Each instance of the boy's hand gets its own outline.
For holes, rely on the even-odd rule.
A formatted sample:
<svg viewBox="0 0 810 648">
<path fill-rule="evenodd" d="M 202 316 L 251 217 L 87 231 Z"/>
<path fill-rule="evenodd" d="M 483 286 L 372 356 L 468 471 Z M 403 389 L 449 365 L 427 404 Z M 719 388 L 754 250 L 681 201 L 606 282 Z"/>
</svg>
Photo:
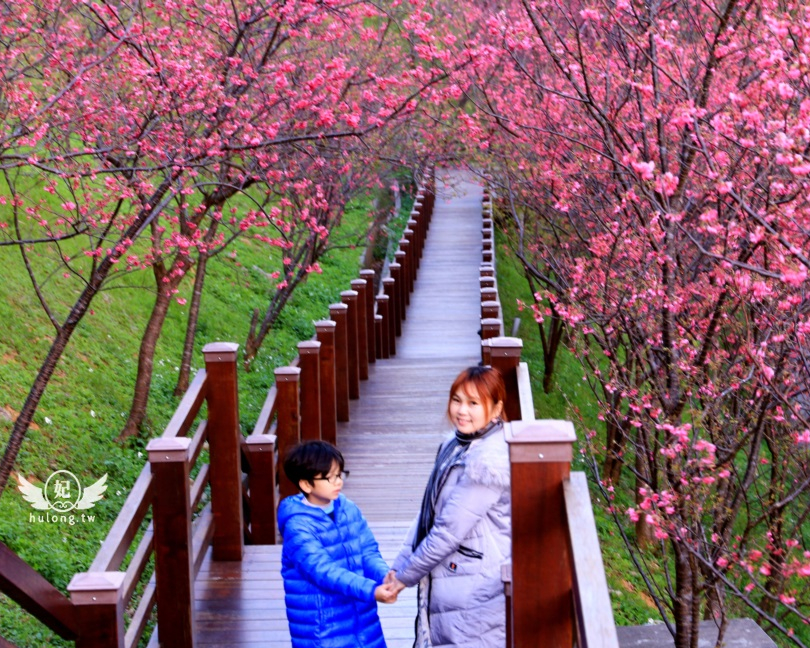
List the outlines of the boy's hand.
<svg viewBox="0 0 810 648">
<path fill-rule="evenodd" d="M 376 587 L 374 593 L 376 601 L 384 603 L 395 603 L 397 599 L 398 591 L 395 586 L 389 583 L 384 583 Z"/>
</svg>

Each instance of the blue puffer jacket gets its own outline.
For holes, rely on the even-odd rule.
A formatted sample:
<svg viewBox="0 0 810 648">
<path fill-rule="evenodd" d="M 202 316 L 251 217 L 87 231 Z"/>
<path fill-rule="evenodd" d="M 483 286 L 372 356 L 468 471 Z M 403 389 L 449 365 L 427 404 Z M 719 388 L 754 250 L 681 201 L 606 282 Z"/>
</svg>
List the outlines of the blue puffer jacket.
<svg viewBox="0 0 810 648">
<path fill-rule="evenodd" d="M 383 581 L 389 568 L 380 555 L 378 545 L 358 507 L 341 494 L 334 504 L 335 521 L 321 509 L 306 504 L 302 494 L 285 498 L 278 507 L 278 523 L 283 539 L 282 564 L 281 571 L 284 583 L 286 609 L 293 648 L 386 648 L 373 591 Z"/>
</svg>

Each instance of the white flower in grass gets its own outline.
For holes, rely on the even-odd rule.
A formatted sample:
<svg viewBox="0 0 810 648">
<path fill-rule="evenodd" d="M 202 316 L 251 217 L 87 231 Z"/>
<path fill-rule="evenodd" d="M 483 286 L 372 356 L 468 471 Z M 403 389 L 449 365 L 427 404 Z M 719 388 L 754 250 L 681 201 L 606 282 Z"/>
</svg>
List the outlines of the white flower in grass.
<svg viewBox="0 0 810 648">
<path fill-rule="evenodd" d="M 48 425 L 52 424 L 52 419 L 46 416 L 45 418 L 44 416 L 44 422 Z"/>
<path fill-rule="evenodd" d="M 90 416 L 94 418 L 96 417 L 96 415 L 95 411 L 91 409 L 90 412 Z"/>
</svg>

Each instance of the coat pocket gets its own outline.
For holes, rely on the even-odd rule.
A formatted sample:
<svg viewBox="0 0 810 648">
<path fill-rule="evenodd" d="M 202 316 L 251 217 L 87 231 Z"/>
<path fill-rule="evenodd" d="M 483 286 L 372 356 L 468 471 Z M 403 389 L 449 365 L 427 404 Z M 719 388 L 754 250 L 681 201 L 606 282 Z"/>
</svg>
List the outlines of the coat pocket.
<svg viewBox="0 0 810 648">
<path fill-rule="evenodd" d="M 477 559 L 479 560 L 483 559 L 483 553 L 465 546 L 461 545 L 458 549 L 458 553 L 469 558 Z"/>
</svg>

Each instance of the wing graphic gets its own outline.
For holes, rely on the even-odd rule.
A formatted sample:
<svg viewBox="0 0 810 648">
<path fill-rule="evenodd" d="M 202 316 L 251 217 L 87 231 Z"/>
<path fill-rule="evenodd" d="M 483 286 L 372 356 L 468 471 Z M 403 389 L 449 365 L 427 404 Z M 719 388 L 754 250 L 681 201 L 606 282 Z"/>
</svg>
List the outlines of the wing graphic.
<svg viewBox="0 0 810 648">
<path fill-rule="evenodd" d="M 43 489 L 29 482 L 19 473 L 17 473 L 18 485 L 19 490 L 22 492 L 24 499 L 30 503 L 34 509 L 42 510 L 46 510 L 51 507 L 45 498 Z"/>
<path fill-rule="evenodd" d="M 104 492 L 107 488 L 106 482 L 107 474 L 104 474 L 97 482 L 83 489 L 81 498 L 75 507 L 77 509 L 87 509 L 92 507 L 97 501 L 101 499 Z"/>
</svg>

